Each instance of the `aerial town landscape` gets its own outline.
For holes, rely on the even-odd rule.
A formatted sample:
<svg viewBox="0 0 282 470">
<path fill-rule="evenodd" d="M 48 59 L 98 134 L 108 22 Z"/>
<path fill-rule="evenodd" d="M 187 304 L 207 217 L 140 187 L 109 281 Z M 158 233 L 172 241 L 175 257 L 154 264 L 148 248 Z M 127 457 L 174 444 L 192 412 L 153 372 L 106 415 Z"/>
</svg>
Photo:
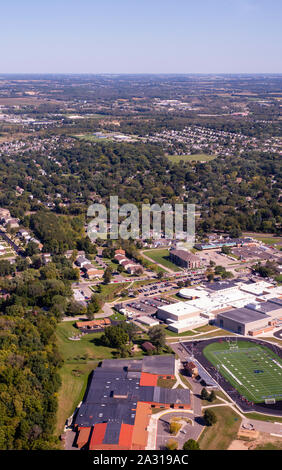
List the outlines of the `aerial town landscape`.
<svg viewBox="0 0 282 470">
<path fill-rule="evenodd" d="M 15 34 L 4 53 L 0 75 L 0 451 L 28 451 L 28 455 L 68 455 L 71 466 L 91 456 L 91 463 L 124 467 L 133 464 L 188 464 L 184 457 L 224 451 L 238 460 L 243 451 L 262 451 L 260 455 L 282 450 L 282 138 L 282 70 L 278 62 L 281 27 L 278 2 L 267 9 L 264 0 L 238 0 L 227 7 L 222 0 L 204 1 L 202 6 L 178 0 L 179 10 L 166 0 L 151 2 L 82 0 L 83 19 L 75 1 L 41 2 L 13 0 L 2 8 L 7 21 L 0 36 L 8 37 L 13 5 L 17 20 Z M 196 36 L 196 22 L 201 18 L 201 37 Z M 240 40 L 233 42 L 239 24 Z M 22 54 L 24 43 L 28 54 Z"/>
<path fill-rule="evenodd" d="M 0 91 L 1 145 L 0 244 L 2 368 L 3 429 L 2 448 L 13 449 L 159 450 L 199 448 L 203 450 L 282 448 L 282 352 L 282 296 L 281 177 L 280 98 L 282 83 L 280 76 L 228 77 L 121 77 L 98 77 L 40 76 L 33 78 L 2 76 Z M 165 237 L 164 228 L 156 235 L 152 228 L 148 238 L 91 240 L 87 234 L 88 223 L 87 208 L 93 203 L 106 203 L 112 194 L 117 194 L 122 202 L 160 204 L 166 202 L 195 204 L 195 241 L 189 249 L 178 239 Z M 151 98 L 155 85 L 162 86 L 161 98 Z"/>
</svg>

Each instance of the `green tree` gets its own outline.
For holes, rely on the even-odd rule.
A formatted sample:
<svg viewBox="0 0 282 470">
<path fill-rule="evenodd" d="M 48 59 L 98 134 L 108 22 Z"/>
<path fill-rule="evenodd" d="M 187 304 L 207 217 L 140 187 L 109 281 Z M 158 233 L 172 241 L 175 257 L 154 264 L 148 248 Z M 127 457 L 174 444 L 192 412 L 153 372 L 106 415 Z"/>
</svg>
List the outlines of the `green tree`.
<svg viewBox="0 0 282 470">
<path fill-rule="evenodd" d="M 152 343 L 158 350 L 162 349 L 165 345 L 166 339 L 165 331 L 164 330 L 161 326 L 157 325 L 148 330 L 148 335 Z"/>
<path fill-rule="evenodd" d="M 113 325 L 106 328 L 101 338 L 101 342 L 106 346 L 115 348 L 119 348 L 122 346 L 127 344 L 129 340 L 129 337 L 125 330 L 120 326 L 118 325 Z"/>
<path fill-rule="evenodd" d="M 201 396 L 200 394 L 202 400 L 208 400 L 209 396 L 208 392 L 207 392 L 206 388 L 202 388 L 201 392 Z"/>
<path fill-rule="evenodd" d="M 231 253 L 231 247 L 224 245 L 223 245 L 221 249 L 221 251 L 223 254 L 230 255 Z"/>
<path fill-rule="evenodd" d="M 38 244 L 32 241 L 30 241 L 27 245 L 25 251 L 25 255 L 29 257 L 30 257 L 39 253 L 39 251 Z"/>
<path fill-rule="evenodd" d="M 109 284 L 112 278 L 112 269 L 109 267 L 107 267 L 104 272 L 103 277 L 104 282 L 105 284 Z"/>
<path fill-rule="evenodd" d="M 200 446 L 199 446 L 198 442 L 192 439 L 190 439 L 184 443 L 183 446 L 183 450 L 187 450 L 185 451 L 192 450 L 200 450 Z"/>
<path fill-rule="evenodd" d="M 214 390 L 213 389 L 209 395 L 208 400 L 210 402 L 214 402 L 212 401 L 216 400 L 216 394 Z"/>
<path fill-rule="evenodd" d="M 217 418 L 215 414 L 212 410 L 208 409 L 206 409 L 204 413 L 204 420 L 207 426 L 211 426 L 217 422 Z"/>
</svg>

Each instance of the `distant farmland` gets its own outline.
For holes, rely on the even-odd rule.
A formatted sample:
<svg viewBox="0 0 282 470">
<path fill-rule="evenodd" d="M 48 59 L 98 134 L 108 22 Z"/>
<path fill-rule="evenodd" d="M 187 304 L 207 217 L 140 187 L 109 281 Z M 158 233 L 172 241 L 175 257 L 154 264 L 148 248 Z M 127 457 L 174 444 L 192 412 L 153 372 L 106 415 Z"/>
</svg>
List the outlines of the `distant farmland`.
<svg viewBox="0 0 282 470">
<path fill-rule="evenodd" d="M 166 157 L 173 163 L 178 163 L 182 160 L 185 162 L 190 162 L 195 161 L 197 162 L 202 161 L 207 162 L 212 160 L 216 158 L 216 155 L 200 154 L 196 154 L 192 155 L 170 155 Z"/>
</svg>

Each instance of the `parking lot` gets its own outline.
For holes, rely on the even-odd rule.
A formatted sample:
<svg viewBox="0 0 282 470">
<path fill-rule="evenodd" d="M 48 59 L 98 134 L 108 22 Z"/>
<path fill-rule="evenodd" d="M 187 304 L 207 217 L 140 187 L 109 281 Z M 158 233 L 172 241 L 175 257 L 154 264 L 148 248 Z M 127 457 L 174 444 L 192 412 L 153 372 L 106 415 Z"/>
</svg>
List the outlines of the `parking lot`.
<svg viewBox="0 0 282 470">
<path fill-rule="evenodd" d="M 124 305 L 125 308 L 134 314 L 134 316 L 147 315 L 154 315 L 157 311 L 158 307 L 172 303 L 172 302 L 166 299 L 164 299 L 160 297 L 152 297 L 154 298 L 144 299 L 139 299 L 138 301 L 130 302 Z"/>
<path fill-rule="evenodd" d="M 222 266 L 226 268 L 236 262 L 236 260 L 230 258 L 230 257 L 223 254 L 218 251 L 211 250 L 209 251 L 205 251 L 201 252 L 198 255 L 201 260 L 205 265 L 209 265 L 210 261 L 214 261 L 216 265 L 218 265 Z"/>
<path fill-rule="evenodd" d="M 251 259 L 264 261 L 274 259 L 272 258 L 276 256 L 281 261 L 282 256 L 278 250 L 269 247 L 257 246 L 245 246 L 247 247 L 243 247 L 233 248 L 232 251 L 236 256 L 240 257 L 241 260 L 247 260 Z"/>
<path fill-rule="evenodd" d="M 195 415 L 190 412 L 179 412 L 167 413 L 160 417 L 158 421 L 156 447 L 156 449 L 160 450 L 164 450 L 166 448 L 166 444 L 171 438 L 175 438 L 169 431 L 171 419 L 180 418 L 191 420 L 191 422 L 182 427 L 181 431 L 177 434 L 176 441 L 177 439 L 179 449 L 182 449 L 183 445 L 188 439 L 192 439 L 197 440 L 203 429 L 204 425 L 204 421 L 201 416 L 195 417 Z"/>
</svg>

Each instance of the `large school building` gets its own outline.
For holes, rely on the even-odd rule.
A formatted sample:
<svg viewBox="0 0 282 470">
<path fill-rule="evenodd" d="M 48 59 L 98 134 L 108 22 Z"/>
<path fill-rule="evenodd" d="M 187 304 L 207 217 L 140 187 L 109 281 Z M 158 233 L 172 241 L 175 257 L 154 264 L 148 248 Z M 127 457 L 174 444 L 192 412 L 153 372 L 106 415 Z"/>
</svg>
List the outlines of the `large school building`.
<svg viewBox="0 0 282 470">
<path fill-rule="evenodd" d="M 77 447 L 92 450 L 141 450 L 146 448 L 148 437 L 148 426 L 153 408 L 174 409 L 190 409 L 191 405 L 189 389 L 171 389 L 158 386 L 158 378 L 169 379 L 175 378 L 175 361 L 174 356 L 148 356 L 140 360 L 104 360 L 99 368 L 94 370 L 86 395 L 75 417 L 75 428 L 77 432 Z"/>
</svg>

